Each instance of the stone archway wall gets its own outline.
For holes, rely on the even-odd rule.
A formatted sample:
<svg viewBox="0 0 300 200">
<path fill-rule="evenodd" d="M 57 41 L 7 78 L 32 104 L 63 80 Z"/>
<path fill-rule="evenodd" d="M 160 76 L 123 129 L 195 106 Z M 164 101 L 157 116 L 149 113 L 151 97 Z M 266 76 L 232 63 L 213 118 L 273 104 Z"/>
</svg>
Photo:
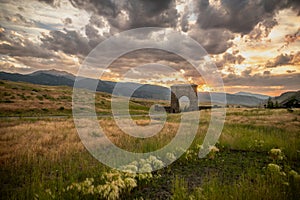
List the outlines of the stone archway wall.
<svg viewBox="0 0 300 200">
<path fill-rule="evenodd" d="M 179 85 L 175 85 L 171 86 L 171 107 L 170 112 L 173 113 L 180 113 L 179 100 L 182 96 L 185 96 L 189 98 L 190 104 L 188 111 L 194 111 L 199 109 L 198 107 L 198 103 L 197 86 L 199 85 L 193 84 L 183 84 Z"/>
</svg>

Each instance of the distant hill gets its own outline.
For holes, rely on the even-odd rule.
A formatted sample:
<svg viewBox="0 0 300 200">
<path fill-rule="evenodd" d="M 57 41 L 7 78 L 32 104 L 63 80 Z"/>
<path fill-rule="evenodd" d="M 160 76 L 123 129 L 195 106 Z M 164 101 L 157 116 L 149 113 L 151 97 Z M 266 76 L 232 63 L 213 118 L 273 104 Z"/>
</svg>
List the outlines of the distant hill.
<svg viewBox="0 0 300 200">
<path fill-rule="evenodd" d="M 256 97 L 256 98 L 265 100 L 269 98 L 269 96 L 265 95 L 252 93 L 246 92 L 237 92 L 239 93 L 235 93 L 235 95 L 248 96 Z"/>
<path fill-rule="evenodd" d="M 263 100 L 259 98 L 252 96 L 242 95 L 230 94 L 226 93 L 227 104 L 232 105 L 238 105 L 250 107 L 258 106 L 259 104 L 263 102 Z M 203 92 L 199 92 L 198 94 L 199 102 L 211 102 L 211 98 L 215 100 L 215 101 L 212 102 L 212 104 L 220 104 L 222 99 L 222 93 L 213 93 Z"/>
<path fill-rule="evenodd" d="M 279 96 L 272 98 L 273 101 L 278 101 L 279 104 L 283 103 L 287 100 L 294 97 L 298 97 L 299 99 L 300 94 L 300 90 L 298 91 L 291 91 L 283 93 Z"/>
<path fill-rule="evenodd" d="M 300 90 L 298 91 L 291 91 L 283 93 L 279 96 L 272 98 L 271 99 L 274 105 L 277 104 L 281 107 L 299 107 L 300 105 Z M 267 101 L 266 102 L 267 104 Z"/>
<path fill-rule="evenodd" d="M 53 70 L 40 70 L 42 71 L 37 71 L 30 74 L 26 74 L 26 75 L 14 73 L 0 72 L 0 79 L 18 82 L 24 82 L 43 85 L 58 86 L 68 86 L 73 87 L 74 83 L 76 77 L 69 73 L 63 71 Z M 125 82 L 121 84 L 124 89 L 117 95 L 126 96 L 127 92 L 129 88 L 137 88 L 137 90 L 133 93 L 132 97 L 141 98 L 151 99 L 170 100 L 170 90 L 165 87 L 153 85 L 146 85 L 135 83 L 131 83 Z M 98 85 L 96 90 L 100 92 L 112 93 L 114 88 L 117 83 L 115 82 L 99 80 Z M 94 79 L 84 78 L 84 80 L 93 81 L 97 81 Z"/>
<path fill-rule="evenodd" d="M 53 70 L 43 70 L 32 73 L 24 75 L 22 74 L 12 73 L 0 72 L 0 79 L 13 81 L 20 82 L 26 82 L 35 84 L 55 86 L 68 86 L 73 87 L 74 83 L 76 77 L 69 73 L 63 71 Z M 137 88 L 131 97 L 149 99 L 170 100 L 170 89 L 165 87 L 154 85 L 125 82 L 121 84 L 122 90 L 119 91 L 118 95 L 122 96 L 126 96 L 131 88 Z M 240 92 L 236 94 L 226 94 L 227 104 L 245 106 L 252 107 L 257 106 L 263 104 L 268 96 L 264 95 L 248 93 L 244 92 Z M 198 94 L 200 103 L 202 102 L 216 104 L 220 104 L 222 93 L 217 93 L 199 92 Z M 104 92 L 112 94 L 114 88 L 117 83 L 116 82 L 99 80 L 96 90 L 100 92 Z M 90 81 L 96 81 L 95 79 L 83 78 L 83 80 Z M 215 101 L 211 103 L 211 95 Z"/>
<path fill-rule="evenodd" d="M 58 77 L 63 77 L 73 80 L 75 80 L 76 77 L 72 74 L 64 71 L 61 71 L 53 69 L 51 70 L 41 70 L 34 72 L 28 75 L 33 76 L 37 76 L 45 74 L 52 75 Z"/>
<path fill-rule="evenodd" d="M 62 75 L 63 74 L 59 75 L 58 74 L 54 75 L 52 72 L 52 70 L 48 71 L 38 71 L 31 74 L 26 74 L 26 75 L 14 73 L 13 74 L 4 72 L 0 72 L 0 79 L 5 80 L 7 80 L 19 82 L 26 82 L 30 83 L 43 85 L 58 86 L 62 85 L 69 86 L 73 86 L 74 82 L 74 79 L 70 79 L 70 77 Z"/>
</svg>

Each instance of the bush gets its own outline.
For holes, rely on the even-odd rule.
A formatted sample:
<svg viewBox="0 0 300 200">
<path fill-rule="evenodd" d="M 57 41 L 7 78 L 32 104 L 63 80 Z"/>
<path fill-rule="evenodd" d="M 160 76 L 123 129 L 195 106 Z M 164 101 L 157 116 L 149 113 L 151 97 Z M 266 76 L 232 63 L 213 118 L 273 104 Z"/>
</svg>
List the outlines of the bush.
<svg viewBox="0 0 300 200">
<path fill-rule="evenodd" d="M 65 109 L 63 106 L 62 106 L 57 110 L 62 111 Z"/>
</svg>

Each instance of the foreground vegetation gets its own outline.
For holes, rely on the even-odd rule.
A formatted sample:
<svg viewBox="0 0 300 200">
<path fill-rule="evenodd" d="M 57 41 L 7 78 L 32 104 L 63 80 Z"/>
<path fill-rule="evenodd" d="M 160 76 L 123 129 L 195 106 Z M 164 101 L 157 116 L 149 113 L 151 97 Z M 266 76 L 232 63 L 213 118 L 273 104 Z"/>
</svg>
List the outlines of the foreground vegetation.
<svg viewBox="0 0 300 200">
<path fill-rule="evenodd" d="M 219 142 L 208 156 L 202 159 L 197 158 L 198 150 L 208 125 L 209 111 L 202 111 L 201 125 L 194 143 L 190 149 L 178 160 L 166 168 L 141 177 L 133 174 L 116 172 L 102 165 L 85 150 L 78 137 L 71 118 L 65 119 L 1 119 L 0 135 L 1 196 L 7 199 L 96 199 L 100 198 L 143 199 L 233 199 L 299 199 L 299 181 L 300 163 L 299 110 L 292 113 L 282 110 L 273 110 L 233 109 L 228 111 L 226 123 Z M 167 123 L 164 134 L 142 142 L 124 135 L 117 136 L 119 131 L 111 118 L 103 118 L 99 120 L 113 134 L 108 136 L 117 144 L 129 150 L 133 148 L 142 152 L 144 147 L 150 151 L 164 145 L 172 136 L 172 128 L 176 128 L 176 115 L 172 115 L 173 121 Z M 278 154 L 272 154 L 271 149 L 280 149 Z M 141 124 L 145 123 L 146 119 L 137 119 Z M 108 188 L 104 197 L 104 187 Z"/>
<path fill-rule="evenodd" d="M 71 105 L 68 100 L 62 100 L 61 96 L 71 95 L 71 89 L 66 87 L 48 87 L 9 82 L 2 82 L 1 112 L 3 116 L 10 115 L 25 116 L 29 113 L 33 106 L 37 106 L 37 110 L 32 111 L 38 117 L 30 118 L 0 118 L 0 174 L 1 180 L 0 193 L 1 199 L 273 199 L 300 199 L 300 193 L 300 126 L 300 110 L 288 111 L 284 109 L 275 110 L 259 109 L 246 109 L 242 108 L 228 109 L 225 125 L 219 141 L 215 146 L 211 146 L 211 151 L 204 159 L 199 159 L 197 155 L 208 127 L 210 116 L 210 110 L 201 111 L 200 127 L 194 142 L 187 152 L 171 165 L 155 172 L 143 174 L 132 173 L 139 167 L 151 167 L 162 164 L 160 158 L 153 157 L 125 166 L 127 172 L 118 172 L 103 165 L 90 155 L 82 144 L 78 136 L 69 110 Z M 108 116 L 99 117 L 99 122 L 110 139 L 118 146 L 129 151 L 142 152 L 152 151 L 160 148 L 169 142 L 174 136 L 174 130 L 178 129 L 180 115 L 169 115 L 165 126 L 159 134 L 147 139 L 139 139 L 128 136 L 118 129 L 113 119 Z M 133 100 L 130 107 L 136 113 L 145 113 L 153 101 Z M 109 109 L 104 105 L 109 104 L 109 95 L 100 93 L 97 97 L 100 103 L 97 108 L 100 114 L 109 113 Z M 45 116 L 43 108 L 48 109 L 47 114 L 57 115 L 61 106 L 65 107 L 61 114 L 65 114 L 66 118 L 43 118 L 39 116 Z M 55 100 L 44 99 L 41 101 L 37 98 L 29 99 L 27 91 L 33 92 L 32 96 L 47 94 Z M 135 116 L 134 120 L 140 125 L 148 125 L 149 117 Z M 9 100 L 12 96 L 16 96 L 14 102 L 8 103 L 3 101 Z M 22 101 L 20 94 L 24 93 L 26 100 Z M 169 154 L 171 160 L 175 155 Z M 13 91 L 8 88 L 17 87 Z M 32 90 L 38 90 L 37 94 Z"/>
</svg>

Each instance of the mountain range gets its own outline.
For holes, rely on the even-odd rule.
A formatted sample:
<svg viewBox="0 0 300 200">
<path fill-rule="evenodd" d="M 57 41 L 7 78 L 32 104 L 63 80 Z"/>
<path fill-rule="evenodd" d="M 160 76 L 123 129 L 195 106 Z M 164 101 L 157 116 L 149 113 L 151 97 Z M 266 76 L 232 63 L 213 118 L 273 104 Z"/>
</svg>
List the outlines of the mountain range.
<svg viewBox="0 0 300 200">
<path fill-rule="evenodd" d="M 14 73 L 0 72 L 0 79 L 21 82 L 26 82 L 36 84 L 55 86 L 68 86 L 73 87 L 76 78 L 74 75 L 64 71 L 59 71 L 54 69 L 52 70 L 42 70 L 34 72 L 30 74 L 20 74 Z M 137 88 L 131 97 L 140 98 L 151 99 L 170 100 L 170 89 L 162 86 L 143 84 L 128 82 L 121 83 L 122 88 L 117 95 L 126 96 L 128 89 L 133 88 Z M 236 105 L 247 106 L 251 107 L 260 105 L 264 103 L 269 96 L 244 92 L 241 92 L 233 94 L 226 93 L 227 104 Z M 211 93 L 205 92 L 198 92 L 199 102 L 211 102 L 212 97 L 215 101 L 213 104 L 219 104 L 221 99 L 222 93 L 212 92 Z M 113 90 L 117 83 L 118 82 L 99 80 L 96 91 L 104 92 L 112 94 Z M 273 98 L 281 101 L 285 97 L 275 97 Z M 83 78 L 83 79 L 92 81 L 96 81 L 95 79 Z M 287 96 L 293 93 L 288 93 L 284 95 Z"/>
<path fill-rule="evenodd" d="M 26 82 L 36 84 L 55 86 L 68 86 L 73 87 L 76 78 L 74 75 L 67 72 L 55 70 L 44 70 L 33 72 L 34 73 L 24 75 L 24 74 L 0 72 L 0 79 L 5 80 L 15 81 L 22 82 Z M 128 93 L 128 89 L 133 88 L 137 88 L 133 94 L 132 97 L 138 98 L 153 99 L 168 100 L 170 97 L 170 90 L 164 87 L 153 85 L 125 82 L 121 84 L 122 90 L 117 94 L 124 97 Z M 109 81 L 98 80 L 98 84 L 96 90 L 102 92 L 104 92 L 112 94 L 114 88 L 117 83 Z M 95 79 L 83 78 L 86 81 L 96 81 Z"/>
<path fill-rule="evenodd" d="M 256 94 L 247 92 L 239 92 L 234 94 L 235 95 L 248 96 L 252 97 L 256 97 L 256 98 L 265 100 L 269 98 L 270 96 L 260 94 Z"/>
<path fill-rule="evenodd" d="M 280 96 L 274 97 L 270 99 L 273 103 L 275 106 L 277 103 L 277 106 L 282 107 L 299 107 L 300 101 L 300 90 L 298 91 L 291 91 L 283 93 Z M 264 103 L 267 104 L 267 102 Z"/>
</svg>

